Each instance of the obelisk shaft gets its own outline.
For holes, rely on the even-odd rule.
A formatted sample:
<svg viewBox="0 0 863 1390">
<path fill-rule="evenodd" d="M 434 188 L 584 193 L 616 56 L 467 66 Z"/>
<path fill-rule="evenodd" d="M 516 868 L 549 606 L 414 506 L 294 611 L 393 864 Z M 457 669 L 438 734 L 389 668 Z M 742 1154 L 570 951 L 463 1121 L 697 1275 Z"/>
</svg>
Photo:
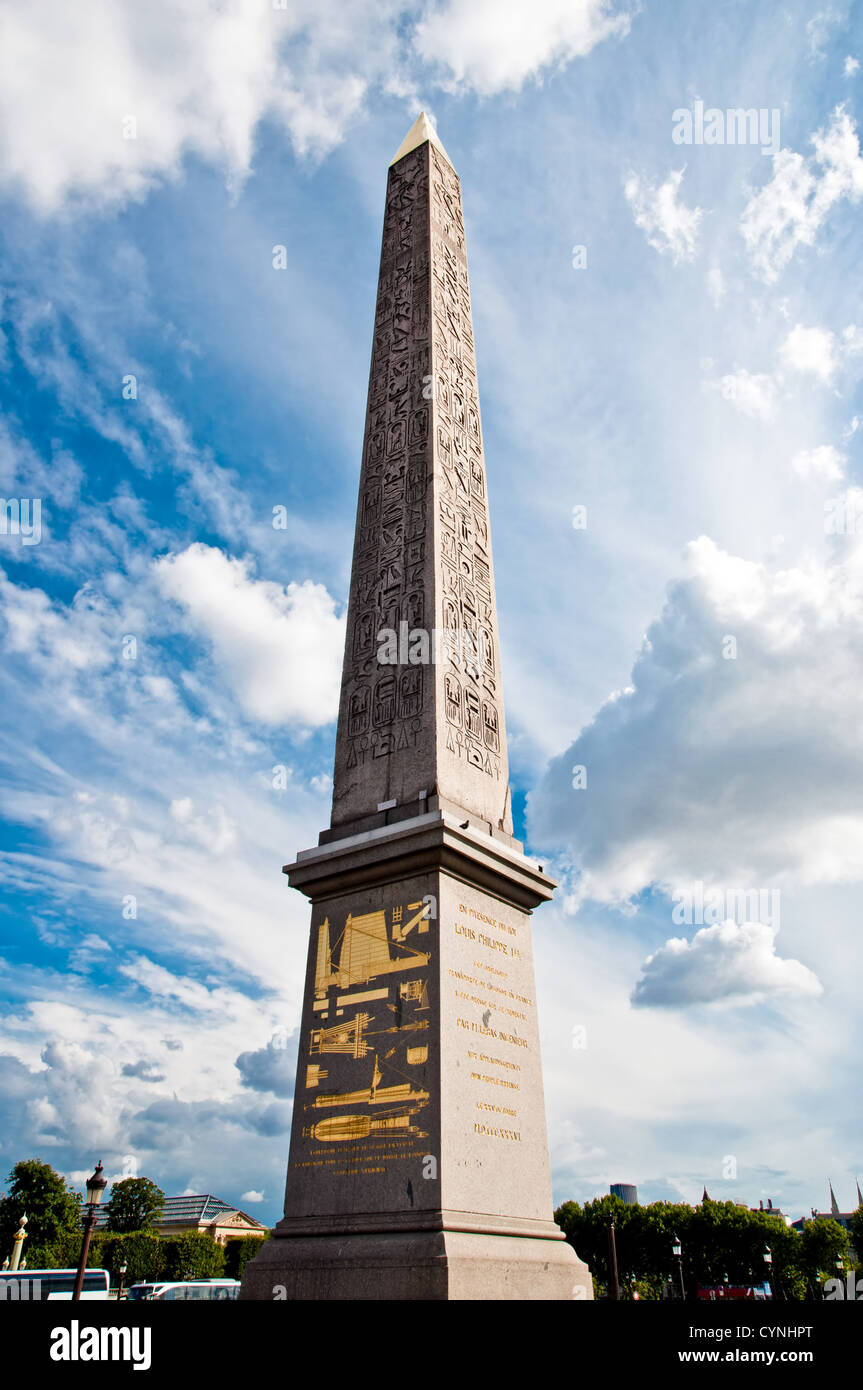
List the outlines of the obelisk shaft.
<svg viewBox="0 0 863 1390">
<path fill-rule="evenodd" d="M 459 179 L 438 144 L 427 141 L 398 159 L 389 172 L 335 760 L 332 827 L 364 826 L 382 807 L 416 807 L 421 798 L 438 796 L 506 835 L 512 832 L 487 494 Z"/>
</svg>

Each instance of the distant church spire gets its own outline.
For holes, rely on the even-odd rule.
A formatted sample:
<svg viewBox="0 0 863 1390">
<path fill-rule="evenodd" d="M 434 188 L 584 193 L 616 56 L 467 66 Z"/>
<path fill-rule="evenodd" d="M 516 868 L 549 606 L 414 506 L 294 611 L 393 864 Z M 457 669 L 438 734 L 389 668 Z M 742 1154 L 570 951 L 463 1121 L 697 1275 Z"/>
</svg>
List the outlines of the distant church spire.
<svg viewBox="0 0 863 1390">
<path fill-rule="evenodd" d="M 828 1181 L 830 1193 L 831 1215 L 832 1217 L 837 1218 L 840 1216 L 840 1212 L 837 1200 L 833 1191 L 832 1184 L 828 1177 Z"/>
<path fill-rule="evenodd" d="M 860 1188 L 859 1180 L 856 1180 L 856 1187 L 858 1202 L 858 1206 L 863 1206 L 863 1195 Z"/>
<path fill-rule="evenodd" d="M 710 1199 L 705 1185 L 703 1189 L 702 1199 L 702 1203 L 709 1201 Z"/>
</svg>

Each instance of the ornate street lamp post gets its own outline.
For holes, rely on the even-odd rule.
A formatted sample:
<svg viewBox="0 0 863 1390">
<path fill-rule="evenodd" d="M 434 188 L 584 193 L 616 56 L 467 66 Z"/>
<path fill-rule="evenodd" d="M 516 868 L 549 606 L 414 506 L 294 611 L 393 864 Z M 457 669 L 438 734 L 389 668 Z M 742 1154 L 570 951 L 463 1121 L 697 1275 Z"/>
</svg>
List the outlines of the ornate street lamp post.
<svg viewBox="0 0 863 1390">
<path fill-rule="evenodd" d="M 772 1270 L 773 1261 L 772 1252 L 769 1245 L 765 1244 L 763 1255 L 767 1280 L 770 1291 L 771 1299 L 775 1299 L 776 1295 L 773 1279 L 773 1268 Z"/>
<path fill-rule="evenodd" d="M 614 1217 L 610 1215 L 607 1220 L 609 1274 L 608 1297 L 612 1300 L 619 1300 L 620 1295 L 615 1235 L 615 1224 Z"/>
<path fill-rule="evenodd" d="M 685 1301 L 685 1289 L 683 1276 L 682 1259 L 682 1247 L 680 1239 L 675 1232 L 672 1236 L 672 1251 L 677 1264 L 680 1288 L 680 1298 Z"/>
<path fill-rule="evenodd" d="M 96 1208 L 101 1202 L 108 1181 L 101 1177 L 103 1170 L 101 1160 L 87 1183 L 86 1196 L 87 1213 L 83 1221 L 84 1231 L 81 1256 L 72 1297 L 73 1301 L 80 1301 L 92 1233 L 96 1223 Z"/>
<path fill-rule="evenodd" d="M 127 1270 L 127 1262 L 124 1260 L 119 1269 L 119 1280 L 117 1288 L 117 1300 L 122 1300 L 124 1281 Z"/>
</svg>

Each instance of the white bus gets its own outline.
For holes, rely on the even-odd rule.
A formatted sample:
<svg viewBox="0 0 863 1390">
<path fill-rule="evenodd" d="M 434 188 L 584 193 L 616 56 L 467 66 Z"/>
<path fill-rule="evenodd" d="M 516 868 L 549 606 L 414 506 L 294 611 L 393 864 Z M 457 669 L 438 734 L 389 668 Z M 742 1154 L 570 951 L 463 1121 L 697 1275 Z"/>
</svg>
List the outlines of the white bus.
<svg viewBox="0 0 863 1390">
<path fill-rule="evenodd" d="M 77 1275 L 76 1269 L 27 1269 L 13 1272 L 0 1270 L 0 1301 L 71 1301 Z M 107 1301 L 109 1297 L 109 1275 L 106 1269 L 89 1268 L 85 1271 L 81 1297 L 82 1301 Z"/>
<path fill-rule="evenodd" d="M 207 1279 L 176 1282 L 133 1283 L 128 1289 L 128 1299 L 133 1300 L 187 1301 L 212 1300 L 237 1300 L 241 1285 L 240 1280 L 224 1279 Z"/>
</svg>

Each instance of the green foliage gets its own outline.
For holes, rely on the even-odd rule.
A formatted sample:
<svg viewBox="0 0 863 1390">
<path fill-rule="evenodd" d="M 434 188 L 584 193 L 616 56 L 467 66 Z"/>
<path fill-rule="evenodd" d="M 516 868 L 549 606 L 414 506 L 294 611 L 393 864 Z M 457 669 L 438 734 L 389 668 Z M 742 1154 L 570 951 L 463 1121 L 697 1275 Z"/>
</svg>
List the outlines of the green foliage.
<svg viewBox="0 0 863 1390">
<path fill-rule="evenodd" d="M 163 1278 L 168 1264 L 167 1247 L 169 1242 L 150 1230 L 122 1234 L 110 1233 L 100 1234 L 93 1243 L 98 1242 L 97 1258 L 94 1262 L 109 1270 L 113 1283 L 119 1282 L 120 1268 L 124 1262 L 127 1266 L 124 1282 L 126 1287 L 135 1282 L 155 1282 Z"/>
<path fill-rule="evenodd" d="M 43 1268 L 47 1269 L 77 1267 L 83 1240 L 83 1230 L 60 1232 L 54 1240 L 39 1244 L 25 1243 L 24 1256 L 30 1269 Z"/>
<path fill-rule="evenodd" d="M 164 1192 L 148 1178 L 142 1176 L 122 1179 L 112 1185 L 110 1199 L 107 1205 L 107 1229 L 113 1232 L 138 1232 L 150 1228 L 156 1224 L 164 1208 Z"/>
<path fill-rule="evenodd" d="M 806 1296 L 806 1278 L 801 1259 L 804 1246 L 798 1233 L 786 1227 L 783 1219 L 762 1211 L 752 1212 L 731 1202 L 704 1201 L 699 1207 L 659 1202 L 646 1206 L 624 1204 L 618 1197 L 607 1196 L 580 1206 L 570 1201 L 558 1209 L 555 1218 L 581 1258 L 586 1260 L 593 1273 L 599 1296 L 605 1296 L 609 1281 L 608 1218 L 613 1216 L 621 1298 L 630 1298 L 636 1287 L 641 1298 L 660 1298 L 667 1286 L 677 1295 L 680 1288 L 680 1271 L 671 1247 L 676 1234 L 682 1243 L 682 1271 L 687 1298 L 696 1298 L 698 1285 L 721 1285 L 726 1275 L 731 1284 L 761 1284 L 766 1278 L 765 1246 L 769 1246 L 773 1258 L 772 1269 L 777 1295 L 795 1299 Z"/>
<path fill-rule="evenodd" d="M 137 1282 L 171 1281 L 222 1276 L 225 1268 L 225 1250 L 206 1233 L 188 1232 L 162 1238 L 151 1229 L 128 1233 L 96 1232 L 92 1238 L 88 1255 L 88 1268 L 107 1268 L 114 1286 L 119 1282 L 121 1264 L 126 1264 L 125 1287 Z M 65 1232 L 53 1242 L 28 1253 L 29 1268 L 77 1268 L 81 1253 L 83 1232 Z M 234 1242 L 239 1247 L 245 1247 L 232 1257 L 241 1270 L 261 1245 L 255 1237 Z M 241 1277 L 230 1272 L 227 1277 Z"/>
<path fill-rule="evenodd" d="M 857 1255 L 857 1266 L 859 1269 L 863 1260 L 863 1206 L 859 1206 L 851 1217 L 850 1228 L 850 1241 L 854 1248 Z"/>
<path fill-rule="evenodd" d="M 258 1254 L 264 1240 L 268 1238 L 269 1233 L 263 1236 L 249 1236 L 228 1240 L 225 1247 L 225 1277 L 230 1278 L 241 1279 L 243 1271 L 250 1260 Z"/>
<path fill-rule="evenodd" d="M 225 1250 L 207 1234 L 202 1232 L 186 1232 L 163 1241 L 166 1248 L 166 1269 L 163 1277 L 169 1280 L 187 1280 L 222 1276 L 225 1264 Z"/>
<path fill-rule="evenodd" d="M 836 1263 L 840 1259 L 845 1269 L 850 1268 L 848 1232 L 837 1222 L 827 1217 L 807 1222 L 803 1230 L 801 1267 L 812 1293 L 823 1288 L 824 1281 L 838 1276 Z"/>
<path fill-rule="evenodd" d="M 39 1267 L 34 1257 L 40 1250 L 51 1246 L 66 1233 L 80 1230 L 81 1198 L 52 1167 L 38 1159 L 18 1161 L 9 1173 L 7 1194 L 0 1199 L 0 1260 L 11 1254 L 13 1235 L 24 1212 L 28 1217 L 24 1256 L 30 1268 Z"/>
</svg>

